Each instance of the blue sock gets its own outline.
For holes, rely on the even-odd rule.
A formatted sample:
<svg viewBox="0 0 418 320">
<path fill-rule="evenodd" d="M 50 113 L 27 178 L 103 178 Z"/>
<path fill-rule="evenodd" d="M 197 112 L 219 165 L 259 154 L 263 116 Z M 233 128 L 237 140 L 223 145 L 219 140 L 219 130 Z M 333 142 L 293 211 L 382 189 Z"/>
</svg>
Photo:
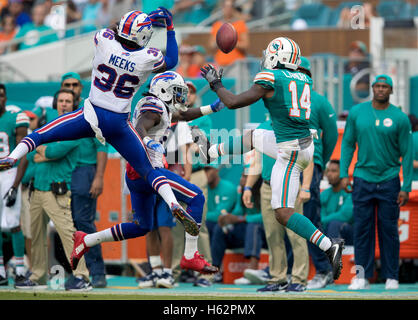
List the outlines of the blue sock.
<svg viewBox="0 0 418 320">
<path fill-rule="evenodd" d="M 119 241 L 124 240 L 135 238 L 143 236 L 149 232 L 149 229 L 146 229 L 139 226 L 135 223 L 122 223 L 116 225 L 112 227 L 111 228 L 112 235 L 115 241 Z"/>
</svg>

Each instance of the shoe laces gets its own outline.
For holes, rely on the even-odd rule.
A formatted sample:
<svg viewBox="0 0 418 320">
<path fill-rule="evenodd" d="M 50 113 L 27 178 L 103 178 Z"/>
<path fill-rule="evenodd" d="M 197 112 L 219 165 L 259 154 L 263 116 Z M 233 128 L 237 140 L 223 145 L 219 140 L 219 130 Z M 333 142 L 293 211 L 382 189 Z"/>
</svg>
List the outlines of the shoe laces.
<svg viewBox="0 0 418 320">
<path fill-rule="evenodd" d="M 210 264 L 204 259 L 204 255 L 199 253 L 197 253 L 197 257 L 202 260 L 204 260 L 202 261 L 206 264 L 205 265 L 209 266 Z"/>
</svg>

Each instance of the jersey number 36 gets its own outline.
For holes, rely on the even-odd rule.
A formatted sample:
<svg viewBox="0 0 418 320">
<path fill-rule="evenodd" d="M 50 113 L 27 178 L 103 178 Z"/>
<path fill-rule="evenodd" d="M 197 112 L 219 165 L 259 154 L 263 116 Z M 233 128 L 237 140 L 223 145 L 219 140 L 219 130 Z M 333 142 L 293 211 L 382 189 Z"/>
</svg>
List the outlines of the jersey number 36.
<svg viewBox="0 0 418 320">
<path fill-rule="evenodd" d="M 132 87 L 126 86 L 127 81 L 128 82 L 134 85 L 138 85 L 140 81 L 138 77 L 130 74 L 123 74 L 118 77 L 117 71 L 109 66 L 104 64 L 100 64 L 97 69 L 99 71 L 104 74 L 102 78 L 95 77 L 94 81 L 94 85 L 102 91 L 105 92 L 111 91 L 113 88 L 113 93 L 116 97 L 124 99 L 130 99 L 134 93 L 135 89 L 136 88 Z"/>
</svg>

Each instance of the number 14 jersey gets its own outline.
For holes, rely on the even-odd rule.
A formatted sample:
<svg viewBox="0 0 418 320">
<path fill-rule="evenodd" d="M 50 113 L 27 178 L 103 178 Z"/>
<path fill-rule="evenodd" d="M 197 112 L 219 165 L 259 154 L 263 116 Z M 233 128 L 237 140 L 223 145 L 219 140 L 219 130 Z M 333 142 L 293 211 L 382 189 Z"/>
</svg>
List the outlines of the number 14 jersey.
<svg viewBox="0 0 418 320">
<path fill-rule="evenodd" d="M 143 83 L 144 84 L 151 73 L 160 68 L 164 62 L 164 56 L 160 50 L 153 48 L 142 48 L 138 50 L 134 50 L 127 47 L 116 41 L 114 32 L 109 29 L 102 29 L 94 36 L 95 52 L 93 62 L 92 79 L 89 99 L 92 104 L 111 111 L 119 113 L 127 113 L 131 111 L 131 102 L 134 95 Z"/>
<path fill-rule="evenodd" d="M 279 143 L 307 137 L 311 135 L 309 128 L 309 124 L 311 100 L 312 80 L 310 77 L 300 72 L 287 69 L 264 69 L 255 76 L 254 83 L 261 85 L 265 88 L 274 90 L 273 96 L 269 98 L 263 98 L 264 104 L 270 114 L 272 125 L 276 138 L 276 142 Z"/>
</svg>

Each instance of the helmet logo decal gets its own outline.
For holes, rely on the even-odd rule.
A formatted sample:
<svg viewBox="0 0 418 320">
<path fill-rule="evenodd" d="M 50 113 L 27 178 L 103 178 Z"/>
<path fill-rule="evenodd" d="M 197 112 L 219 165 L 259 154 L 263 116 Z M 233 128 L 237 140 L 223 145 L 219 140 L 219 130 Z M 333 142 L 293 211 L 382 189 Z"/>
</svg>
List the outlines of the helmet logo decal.
<svg viewBox="0 0 418 320">
<path fill-rule="evenodd" d="M 176 75 L 171 73 L 164 73 L 158 76 L 154 77 L 152 85 L 156 85 L 154 84 L 160 80 L 168 81 L 166 80 L 172 80 L 176 78 Z"/>
<path fill-rule="evenodd" d="M 137 30 L 140 31 L 142 31 L 146 26 L 149 30 L 151 28 L 152 24 L 149 18 L 147 17 L 145 21 L 141 23 L 137 23 L 137 27 L 141 27 Z"/>
<path fill-rule="evenodd" d="M 279 40 L 274 40 L 274 41 L 269 47 L 270 54 L 271 53 L 275 53 L 280 49 L 282 48 L 282 42 Z"/>
</svg>

